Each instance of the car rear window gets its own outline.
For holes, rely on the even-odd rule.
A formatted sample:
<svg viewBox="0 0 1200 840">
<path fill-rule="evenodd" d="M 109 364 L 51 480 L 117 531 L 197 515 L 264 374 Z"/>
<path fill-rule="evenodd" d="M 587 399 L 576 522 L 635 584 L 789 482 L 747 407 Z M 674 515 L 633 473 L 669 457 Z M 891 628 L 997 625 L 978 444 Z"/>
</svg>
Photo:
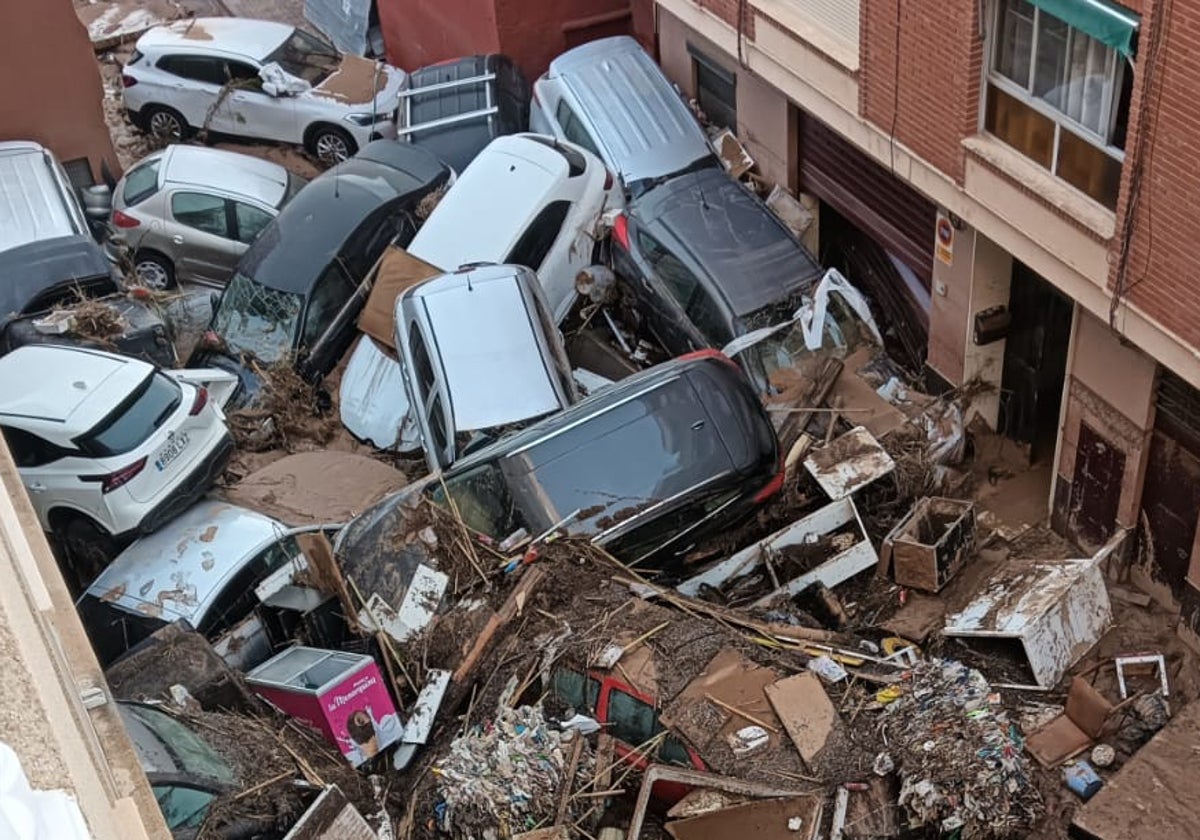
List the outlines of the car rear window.
<svg viewBox="0 0 1200 840">
<path fill-rule="evenodd" d="M 146 441 L 177 409 L 182 399 L 182 392 L 179 384 L 160 372 L 155 372 L 126 400 L 90 431 L 75 441 L 79 448 L 91 457 L 108 457 L 123 454 L 136 448 Z"/>
<path fill-rule="evenodd" d="M 161 163 L 160 159 L 148 161 L 128 172 L 125 177 L 125 183 L 122 196 L 126 206 L 131 207 L 142 202 L 158 191 L 158 175 Z"/>
<path fill-rule="evenodd" d="M 571 202 L 561 200 L 548 203 L 524 232 L 504 261 L 507 263 L 525 266 L 537 272 L 557 239 L 571 207 Z"/>
</svg>

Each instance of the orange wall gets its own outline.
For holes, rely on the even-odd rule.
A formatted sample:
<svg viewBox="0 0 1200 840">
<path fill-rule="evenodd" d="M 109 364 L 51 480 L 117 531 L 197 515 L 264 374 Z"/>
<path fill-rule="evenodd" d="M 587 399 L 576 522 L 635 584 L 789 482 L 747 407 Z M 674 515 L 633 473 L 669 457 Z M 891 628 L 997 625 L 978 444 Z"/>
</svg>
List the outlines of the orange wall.
<svg viewBox="0 0 1200 840">
<path fill-rule="evenodd" d="M 99 70 L 85 29 L 75 15 L 71 0 L 0 0 L 0 31 L 5 34 L 4 51 L 5 81 L 0 86 L 0 140 L 33 140 L 49 147 L 62 162 L 86 156 L 91 161 L 93 176 L 99 181 L 101 160 L 107 159 L 115 175 L 120 169 L 103 116 L 103 91 Z"/>
<path fill-rule="evenodd" d="M 653 0 L 439 0 L 435 3 L 406 0 L 379 0 L 378 6 L 389 62 L 410 71 L 424 65 L 467 55 L 501 51 L 513 58 L 531 81 L 541 75 L 555 56 L 571 47 L 588 40 L 615 34 L 635 34 L 647 49 L 654 49 Z"/>
</svg>

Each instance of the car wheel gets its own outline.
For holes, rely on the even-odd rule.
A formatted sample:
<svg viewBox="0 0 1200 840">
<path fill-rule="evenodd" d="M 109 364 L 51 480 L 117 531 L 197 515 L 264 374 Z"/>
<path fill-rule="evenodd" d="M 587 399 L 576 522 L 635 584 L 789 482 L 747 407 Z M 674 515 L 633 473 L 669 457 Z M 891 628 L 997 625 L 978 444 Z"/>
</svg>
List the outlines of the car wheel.
<svg viewBox="0 0 1200 840">
<path fill-rule="evenodd" d="M 85 516 L 76 514 L 64 519 L 60 534 L 67 556 L 82 587 L 86 588 L 114 558 L 117 543 L 109 532 Z"/>
<path fill-rule="evenodd" d="M 166 106 L 148 106 L 145 110 L 143 116 L 144 127 L 147 133 L 162 143 L 175 143 L 181 141 L 187 133 L 188 125 L 184 117 L 178 112 Z"/>
<path fill-rule="evenodd" d="M 165 290 L 175 287 L 175 275 L 173 263 L 165 256 L 152 252 L 138 252 L 134 259 L 134 276 L 139 283 L 147 288 L 154 290 Z"/>
<path fill-rule="evenodd" d="M 351 136 L 344 130 L 335 126 L 322 125 L 312 130 L 309 139 L 309 151 L 322 163 L 328 165 L 334 165 L 343 161 L 352 156 L 357 150 L 357 145 Z"/>
</svg>

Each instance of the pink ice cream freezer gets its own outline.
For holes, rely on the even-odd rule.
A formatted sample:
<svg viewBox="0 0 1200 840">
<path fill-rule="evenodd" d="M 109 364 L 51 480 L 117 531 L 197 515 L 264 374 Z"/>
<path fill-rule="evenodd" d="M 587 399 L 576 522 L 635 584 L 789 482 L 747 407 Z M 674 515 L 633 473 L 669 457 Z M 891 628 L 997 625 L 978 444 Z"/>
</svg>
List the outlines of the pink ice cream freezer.
<svg viewBox="0 0 1200 840">
<path fill-rule="evenodd" d="M 403 733 L 403 727 L 375 659 L 366 655 L 296 646 L 282 652 L 247 674 L 247 681 L 258 695 L 285 713 L 306 722 L 319 731 L 356 767 L 399 740 Z"/>
</svg>

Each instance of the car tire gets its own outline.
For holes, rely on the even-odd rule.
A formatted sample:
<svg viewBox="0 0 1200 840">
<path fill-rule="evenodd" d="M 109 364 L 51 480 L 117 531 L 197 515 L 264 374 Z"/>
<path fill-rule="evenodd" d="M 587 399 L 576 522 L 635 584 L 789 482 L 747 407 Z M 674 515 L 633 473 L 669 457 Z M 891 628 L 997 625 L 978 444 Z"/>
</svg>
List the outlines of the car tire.
<svg viewBox="0 0 1200 840">
<path fill-rule="evenodd" d="M 144 131 L 163 144 L 176 143 L 185 139 L 189 131 L 188 123 L 181 113 L 170 107 L 158 105 L 149 105 L 144 108 L 141 115 L 142 126 Z"/>
<path fill-rule="evenodd" d="M 348 132 L 336 126 L 322 124 L 314 127 L 309 131 L 307 143 L 308 151 L 323 164 L 330 166 L 335 165 L 350 157 L 358 151 L 357 144 Z"/>
<path fill-rule="evenodd" d="M 65 550 L 67 558 L 82 589 L 86 589 L 112 560 L 116 552 L 116 540 L 108 531 L 86 516 L 72 513 L 56 517 L 55 529 Z"/>
<path fill-rule="evenodd" d="M 176 284 L 175 271 L 172 261 L 165 256 L 153 251 L 138 251 L 134 257 L 133 262 L 133 276 L 139 284 L 152 290 L 160 291 L 174 288 Z"/>
</svg>

